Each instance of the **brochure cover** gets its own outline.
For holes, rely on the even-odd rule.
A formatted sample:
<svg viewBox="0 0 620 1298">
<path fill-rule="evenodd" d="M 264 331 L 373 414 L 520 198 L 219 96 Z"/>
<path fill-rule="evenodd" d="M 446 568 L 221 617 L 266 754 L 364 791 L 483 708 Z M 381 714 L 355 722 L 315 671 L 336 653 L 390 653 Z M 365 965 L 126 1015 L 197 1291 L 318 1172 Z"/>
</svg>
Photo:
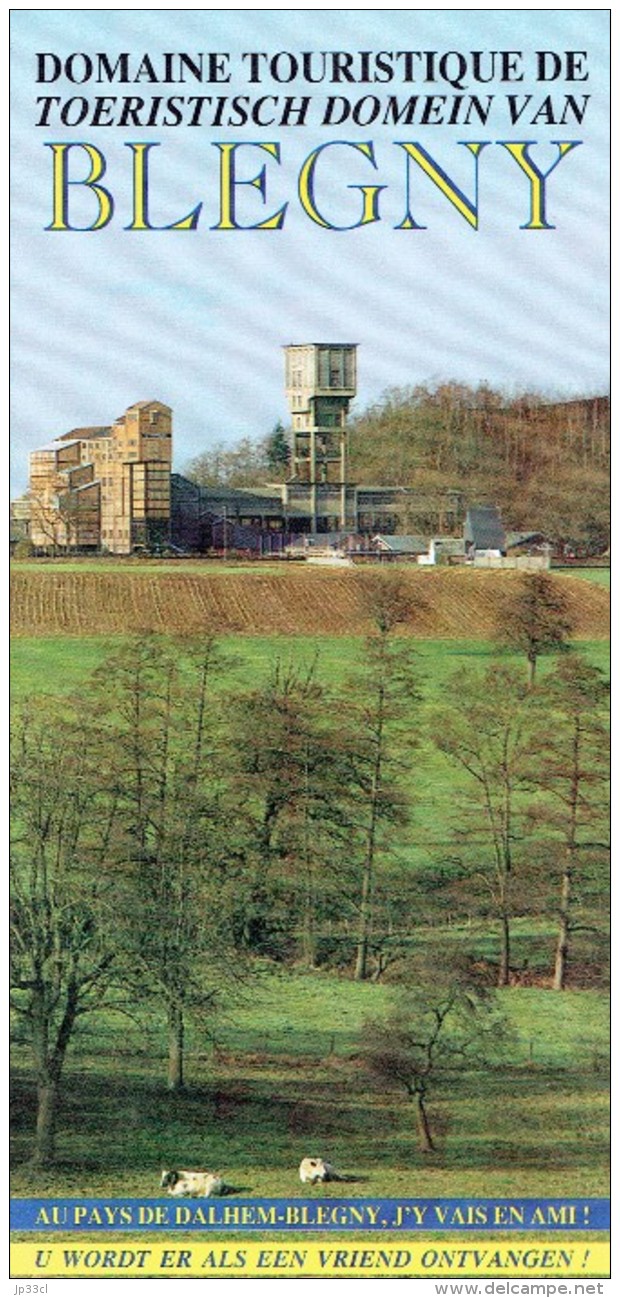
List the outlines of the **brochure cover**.
<svg viewBox="0 0 620 1298">
<path fill-rule="evenodd" d="M 12 15 L 13 500 L 11 509 L 13 676 L 11 903 L 13 1191 L 12 1271 L 18 1295 L 59 1278 L 401 1278 L 484 1281 L 486 1294 L 548 1278 L 562 1292 L 589 1292 L 608 1272 L 608 380 L 609 10 L 15 9 Z"/>
</svg>

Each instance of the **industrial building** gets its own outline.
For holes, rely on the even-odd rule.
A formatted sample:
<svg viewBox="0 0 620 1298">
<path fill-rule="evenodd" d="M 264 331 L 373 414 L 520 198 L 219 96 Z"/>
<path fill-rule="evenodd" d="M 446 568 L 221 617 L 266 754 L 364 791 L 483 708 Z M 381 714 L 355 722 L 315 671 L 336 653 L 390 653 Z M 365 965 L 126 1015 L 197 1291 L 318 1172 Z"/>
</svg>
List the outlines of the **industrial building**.
<svg viewBox="0 0 620 1298">
<path fill-rule="evenodd" d="M 284 482 L 240 488 L 203 487 L 172 471 L 172 410 L 157 400 L 137 402 L 110 426 L 77 428 L 31 454 L 28 501 L 29 539 L 37 550 L 115 553 L 156 552 L 168 546 L 191 552 L 246 550 L 276 554 L 301 535 L 350 532 L 364 537 L 397 531 L 414 491 L 400 486 L 362 487 L 348 481 L 346 418 L 357 387 L 355 343 L 311 343 L 285 347 L 286 389 L 291 415 L 289 472 Z"/>
<path fill-rule="evenodd" d="M 169 540 L 170 522 L 172 439 L 172 411 L 159 401 L 142 401 L 134 404 L 110 427 L 97 426 L 77 428 L 31 454 L 29 494 L 30 510 L 29 540 L 38 550 L 61 549 L 129 554 L 137 548 L 155 549 Z"/>
</svg>

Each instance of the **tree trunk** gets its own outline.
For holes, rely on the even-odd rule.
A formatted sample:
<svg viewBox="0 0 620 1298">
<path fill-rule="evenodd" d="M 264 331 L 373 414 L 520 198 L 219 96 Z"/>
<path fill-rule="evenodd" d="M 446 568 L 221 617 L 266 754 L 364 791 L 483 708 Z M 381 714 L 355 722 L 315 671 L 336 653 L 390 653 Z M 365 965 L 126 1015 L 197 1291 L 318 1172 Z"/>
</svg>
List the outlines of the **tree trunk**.
<svg viewBox="0 0 620 1298">
<path fill-rule="evenodd" d="M 73 981 L 68 988 L 65 1010 L 56 1034 L 56 1041 L 50 1050 L 51 1026 L 43 987 L 40 981 L 33 992 L 32 1001 L 33 1029 L 32 1046 L 37 1078 L 37 1112 L 35 1141 L 32 1163 L 37 1166 L 46 1166 L 52 1164 L 55 1158 L 55 1138 L 61 1075 L 67 1048 L 75 1021 L 77 1001 L 77 988 Z"/>
<path fill-rule="evenodd" d="M 508 915 L 503 913 L 500 920 L 501 926 L 501 939 L 500 960 L 498 974 L 498 987 L 505 987 L 509 985 L 510 965 L 510 924 Z"/>
<path fill-rule="evenodd" d="M 571 843 L 567 848 L 566 862 L 562 880 L 558 934 L 556 949 L 553 988 L 557 991 L 562 991 L 565 987 L 569 950 L 570 932 L 569 918 L 570 914 L 572 875 L 573 848 Z"/>
<path fill-rule="evenodd" d="M 572 762 L 569 804 L 569 821 L 566 848 L 565 866 L 562 880 L 560 904 L 560 913 L 553 986 L 556 991 L 564 991 L 569 950 L 570 930 L 570 910 L 573 864 L 577 839 L 577 821 L 580 783 L 581 723 L 576 717 L 572 743 Z"/>
<path fill-rule="evenodd" d="M 435 1148 L 432 1137 L 427 1113 L 425 1107 L 424 1098 L 421 1094 L 416 1094 L 416 1124 L 420 1141 L 420 1145 L 424 1152 L 433 1152 Z"/>
<path fill-rule="evenodd" d="M 317 965 L 317 940 L 315 928 L 315 922 L 314 912 L 309 903 L 304 918 L 302 933 L 302 960 L 305 967 L 309 969 L 316 969 Z"/>
<path fill-rule="evenodd" d="M 370 819 L 367 834 L 366 852 L 362 870 L 358 936 L 354 980 L 365 981 L 368 974 L 368 958 L 373 912 L 373 883 L 379 797 L 381 789 L 381 774 L 383 755 L 383 697 L 381 697 L 380 708 L 381 713 L 380 717 L 375 765 L 372 782 L 370 806 Z"/>
<path fill-rule="evenodd" d="M 303 964 L 310 969 L 315 969 L 317 964 L 317 938 L 316 929 L 317 925 L 316 904 L 315 874 L 310 845 L 310 827 L 306 813 L 304 820 L 304 854 L 305 884 L 304 907 L 302 922 L 301 947 Z M 306 788 L 308 791 L 308 774 L 306 770 Z"/>
<path fill-rule="evenodd" d="M 358 937 L 354 975 L 354 981 L 364 981 L 367 977 L 368 955 L 371 915 L 372 862 L 368 854 L 363 869 Z"/>
<path fill-rule="evenodd" d="M 170 1005 L 168 1016 L 168 1071 L 167 1084 L 168 1090 L 173 1091 L 182 1089 L 184 1082 L 183 1072 L 184 1056 L 184 1020 L 182 1007 L 175 1005 Z"/>
<path fill-rule="evenodd" d="M 537 658 L 535 654 L 529 653 L 528 656 L 528 684 L 530 689 L 532 689 L 535 683 L 536 667 Z"/>
<path fill-rule="evenodd" d="M 55 1154 L 55 1140 L 59 1090 L 58 1081 L 48 1077 L 44 1080 L 39 1082 L 37 1093 L 37 1115 L 35 1144 L 32 1163 L 37 1166 L 46 1166 L 53 1163 Z"/>
<path fill-rule="evenodd" d="M 366 849 L 362 872 L 358 936 L 354 981 L 365 981 L 368 973 L 368 956 L 373 913 L 373 899 L 374 869 L 379 810 L 379 802 L 382 790 L 382 776 L 385 738 L 384 734 L 386 694 L 386 684 L 384 678 L 379 682 L 375 715 L 374 761 L 370 794 L 370 815 L 366 837 Z M 384 636 L 383 645 L 383 653 L 387 649 Z"/>
</svg>

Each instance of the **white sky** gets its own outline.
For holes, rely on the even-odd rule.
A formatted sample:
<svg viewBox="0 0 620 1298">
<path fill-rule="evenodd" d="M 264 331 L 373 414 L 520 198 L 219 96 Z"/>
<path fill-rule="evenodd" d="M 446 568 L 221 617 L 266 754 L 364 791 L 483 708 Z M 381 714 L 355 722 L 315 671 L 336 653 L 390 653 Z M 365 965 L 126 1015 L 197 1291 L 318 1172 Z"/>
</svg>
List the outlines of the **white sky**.
<svg viewBox="0 0 620 1298">
<path fill-rule="evenodd" d="M 263 435 L 286 414 L 281 346 L 287 342 L 350 341 L 359 343 L 359 408 L 389 387 L 450 378 L 564 396 L 608 390 L 608 13 L 604 10 L 52 10 L 14 10 L 12 65 L 13 462 L 15 491 L 26 486 L 27 452 L 80 424 L 108 424 L 136 400 L 158 398 L 174 408 L 176 469 L 216 441 Z M 315 96 L 305 127 L 36 127 L 36 95 L 252 94 L 240 55 L 253 51 L 520 50 L 525 80 L 515 85 L 426 83 L 341 86 L 263 83 L 263 94 Z M 64 79 L 46 87 L 36 84 L 36 53 L 98 53 L 160 56 L 164 52 L 228 52 L 234 74 L 229 86 L 72 85 Z M 474 197 L 472 156 L 457 141 L 536 140 L 533 156 L 543 170 L 557 158 L 554 140 L 581 140 L 548 180 L 548 231 L 520 230 L 529 217 L 528 182 L 506 150 L 493 142 L 480 157 L 479 230 L 473 230 L 422 173 L 412 168 L 412 211 L 424 230 L 395 230 L 405 211 L 405 157 L 394 141 L 419 141 L 470 199 Z M 100 232 L 51 232 L 51 141 L 89 141 L 106 154 L 108 186 L 117 202 L 113 222 Z M 322 126 L 325 97 L 344 93 L 354 100 L 367 95 L 495 95 L 488 125 Z M 356 220 L 362 200 L 348 185 L 384 184 L 380 222 L 351 232 L 326 231 L 310 221 L 297 200 L 297 172 L 312 148 L 335 139 L 374 142 L 377 171 L 353 149 L 335 149 L 319 163 L 317 201 L 340 222 Z M 266 163 L 266 200 L 247 186 L 239 195 L 240 220 L 255 223 L 289 202 L 281 231 L 213 231 L 218 218 L 218 152 L 212 141 L 279 141 L 281 165 L 256 148 L 239 151 L 238 176 L 249 179 Z M 158 141 L 152 157 L 151 212 L 154 225 L 178 219 L 204 202 L 197 231 L 131 232 L 131 157 L 127 141 Z M 536 51 L 587 50 L 588 82 L 537 84 L 532 72 Z M 560 113 L 567 93 L 591 96 L 583 123 L 532 124 L 531 117 L 548 93 Z M 533 96 L 522 122 L 511 127 L 505 107 L 505 93 Z M 70 213 L 76 224 L 85 210 L 83 193 L 72 191 Z M 75 176 L 84 174 L 84 159 L 75 158 Z"/>
</svg>

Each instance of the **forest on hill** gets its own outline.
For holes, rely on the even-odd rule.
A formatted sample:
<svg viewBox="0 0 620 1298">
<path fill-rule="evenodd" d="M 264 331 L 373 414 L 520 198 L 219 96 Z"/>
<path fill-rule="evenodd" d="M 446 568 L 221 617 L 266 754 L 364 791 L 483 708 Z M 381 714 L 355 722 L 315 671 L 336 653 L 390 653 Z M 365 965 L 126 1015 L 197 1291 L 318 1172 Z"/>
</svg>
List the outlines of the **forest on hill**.
<svg viewBox="0 0 620 1298">
<path fill-rule="evenodd" d="M 609 400 L 601 397 L 546 404 L 540 397 L 523 395 L 508 401 L 498 392 L 484 386 L 473 389 L 452 383 L 443 386 L 395 389 L 352 421 L 350 431 L 350 463 L 353 480 L 382 483 L 392 481 L 420 488 L 420 501 L 407 525 L 413 530 L 433 530 L 443 519 L 453 496 L 458 514 L 467 503 L 497 503 L 510 530 L 542 530 L 559 542 L 572 543 L 592 553 L 604 551 L 608 546 L 609 512 L 608 492 L 610 437 Z"/>
<path fill-rule="evenodd" d="M 400 519 L 400 531 L 427 534 L 459 530 L 469 503 L 497 503 L 509 530 L 542 530 L 557 543 L 584 555 L 604 554 L 609 545 L 609 486 L 610 424 L 609 397 L 599 396 L 552 402 L 535 393 L 509 397 L 483 383 L 475 388 L 453 382 L 391 389 L 349 420 L 349 479 L 363 485 L 393 484 L 417 488 L 420 493 Z M 287 431 L 280 424 L 262 440 L 243 439 L 233 447 L 218 445 L 191 462 L 188 475 L 205 485 L 241 486 L 281 478 L 287 471 Z"/>
</svg>

